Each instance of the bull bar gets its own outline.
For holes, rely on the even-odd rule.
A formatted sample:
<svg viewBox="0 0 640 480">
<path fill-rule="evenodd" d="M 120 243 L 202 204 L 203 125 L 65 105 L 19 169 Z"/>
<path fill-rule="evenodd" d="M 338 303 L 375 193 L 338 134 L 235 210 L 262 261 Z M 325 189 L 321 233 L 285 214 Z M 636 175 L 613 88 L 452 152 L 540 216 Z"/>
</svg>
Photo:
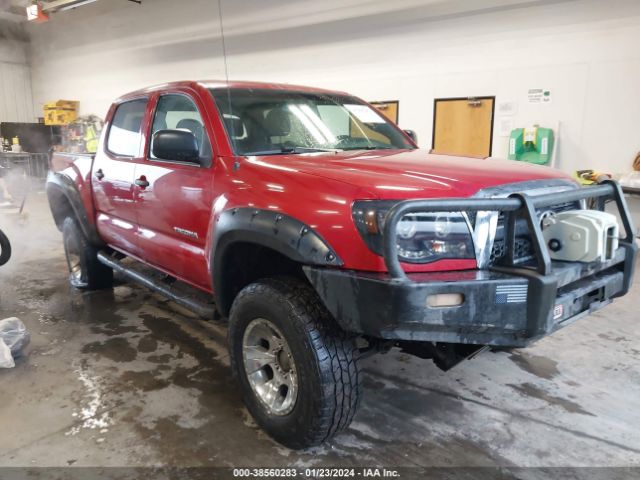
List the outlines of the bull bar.
<svg viewBox="0 0 640 480">
<path fill-rule="evenodd" d="M 560 203 L 584 200 L 591 198 L 596 200 L 597 209 L 603 210 L 607 199 L 614 198 L 625 232 L 624 243 L 632 244 L 635 230 L 621 189 L 618 183 L 612 180 L 605 180 L 598 185 L 580 188 L 574 190 L 533 196 L 522 193 L 515 193 L 506 198 L 491 198 L 411 200 L 400 202 L 390 209 L 386 216 L 383 234 L 383 255 L 386 266 L 391 277 L 396 280 L 409 281 L 399 261 L 396 242 L 397 224 L 406 214 L 420 212 L 456 212 L 502 211 L 507 215 L 506 227 L 506 259 L 502 265 L 516 267 L 514 255 L 515 247 L 516 220 L 520 217 L 526 219 L 531 237 L 536 263 L 536 271 L 542 275 L 551 274 L 552 262 L 542 234 L 536 211 L 537 208 L 549 207 Z"/>
</svg>

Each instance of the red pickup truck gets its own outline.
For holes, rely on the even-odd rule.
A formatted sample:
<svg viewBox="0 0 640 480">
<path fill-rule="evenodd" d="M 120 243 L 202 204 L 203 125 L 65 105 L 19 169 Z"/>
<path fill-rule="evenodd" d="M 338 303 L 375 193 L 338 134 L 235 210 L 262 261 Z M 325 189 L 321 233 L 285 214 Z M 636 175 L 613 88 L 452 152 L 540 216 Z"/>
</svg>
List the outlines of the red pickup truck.
<svg viewBox="0 0 640 480">
<path fill-rule="evenodd" d="M 583 189 L 560 171 L 513 161 L 436 155 L 418 149 L 413 134 L 401 130 L 364 101 L 346 93 L 297 86 L 254 83 L 205 81 L 170 83 L 130 93 L 116 100 L 109 110 L 97 155 L 53 154 L 46 188 L 54 218 L 62 233 L 73 286 L 92 289 L 111 287 L 115 270 L 206 316 L 213 313 L 206 304 L 184 295 L 136 267 L 142 265 L 211 295 L 220 314 L 229 321 L 229 348 L 233 368 L 242 387 L 247 407 L 261 426 L 282 444 L 297 449 L 321 443 L 349 425 L 360 397 L 358 358 L 395 347 L 430 360 L 445 370 L 489 347 L 524 347 L 628 292 L 637 249 L 630 217 L 618 184 L 611 181 Z M 617 216 L 604 212 L 606 204 L 617 207 Z"/>
</svg>

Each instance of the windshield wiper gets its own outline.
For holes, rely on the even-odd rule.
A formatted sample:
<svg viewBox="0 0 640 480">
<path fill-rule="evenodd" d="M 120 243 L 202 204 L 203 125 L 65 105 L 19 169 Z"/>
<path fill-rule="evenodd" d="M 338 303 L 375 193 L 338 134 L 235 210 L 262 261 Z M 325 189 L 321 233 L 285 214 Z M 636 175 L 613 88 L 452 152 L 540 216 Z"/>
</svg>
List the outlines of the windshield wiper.
<svg viewBox="0 0 640 480">
<path fill-rule="evenodd" d="M 319 152 L 331 152 L 333 153 L 341 151 L 341 149 L 331 148 L 327 148 L 305 147 L 283 147 L 281 150 L 282 153 L 296 153 Z"/>
<path fill-rule="evenodd" d="M 387 146 L 380 146 L 368 145 L 364 145 L 362 146 L 345 148 L 344 150 L 384 150 L 393 149 L 397 147 Z"/>
<path fill-rule="evenodd" d="M 333 153 L 338 152 L 343 150 L 341 149 L 322 148 L 310 147 L 284 147 L 280 149 L 274 149 L 261 151 L 247 152 L 242 155 L 249 156 L 271 155 L 288 154 L 295 154 L 315 152 L 329 152 Z"/>
</svg>

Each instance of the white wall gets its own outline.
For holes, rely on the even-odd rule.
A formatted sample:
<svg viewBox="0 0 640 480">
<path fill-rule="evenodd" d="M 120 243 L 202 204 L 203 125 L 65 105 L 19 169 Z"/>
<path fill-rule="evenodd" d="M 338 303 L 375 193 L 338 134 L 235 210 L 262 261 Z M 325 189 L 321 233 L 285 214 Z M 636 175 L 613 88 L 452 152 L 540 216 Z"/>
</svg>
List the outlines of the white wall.
<svg viewBox="0 0 640 480">
<path fill-rule="evenodd" d="M 33 122 L 37 120 L 34 110 L 30 72 L 27 60 L 27 39 L 21 31 L 20 27 L 0 21 L 0 122 Z"/>
<path fill-rule="evenodd" d="M 518 110 L 511 118 L 515 127 L 536 123 L 554 127 L 561 123 L 558 166 L 569 172 L 581 168 L 594 168 L 615 173 L 628 171 L 634 156 L 640 149 L 640 2 L 636 0 L 368 0 L 222 0 L 230 78 L 307 84 L 349 91 L 368 100 L 400 100 L 400 126 L 417 130 L 422 147 L 430 148 L 434 98 L 496 95 L 497 103 L 514 102 Z M 80 99 L 82 112 L 103 115 L 114 97 L 144 85 L 180 79 L 225 78 L 216 0 L 144 0 L 142 7 L 132 3 L 104 1 L 54 16 L 48 24 L 28 26 L 32 41 L 33 90 L 37 109 L 46 101 L 62 98 Z M 552 103 L 541 105 L 527 103 L 527 92 L 531 87 L 551 90 Z M 506 156 L 506 139 L 495 134 L 493 155 Z"/>
</svg>

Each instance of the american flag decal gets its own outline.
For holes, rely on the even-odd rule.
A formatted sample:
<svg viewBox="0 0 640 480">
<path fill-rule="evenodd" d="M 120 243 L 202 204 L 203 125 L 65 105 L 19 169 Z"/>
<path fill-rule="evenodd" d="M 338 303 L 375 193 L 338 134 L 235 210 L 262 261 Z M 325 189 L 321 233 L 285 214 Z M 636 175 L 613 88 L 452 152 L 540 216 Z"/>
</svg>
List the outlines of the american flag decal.
<svg viewBox="0 0 640 480">
<path fill-rule="evenodd" d="M 496 287 L 495 302 L 497 304 L 525 303 L 527 298 L 528 284 L 517 284 L 515 285 L 500 285 Z"/>
</svg>

